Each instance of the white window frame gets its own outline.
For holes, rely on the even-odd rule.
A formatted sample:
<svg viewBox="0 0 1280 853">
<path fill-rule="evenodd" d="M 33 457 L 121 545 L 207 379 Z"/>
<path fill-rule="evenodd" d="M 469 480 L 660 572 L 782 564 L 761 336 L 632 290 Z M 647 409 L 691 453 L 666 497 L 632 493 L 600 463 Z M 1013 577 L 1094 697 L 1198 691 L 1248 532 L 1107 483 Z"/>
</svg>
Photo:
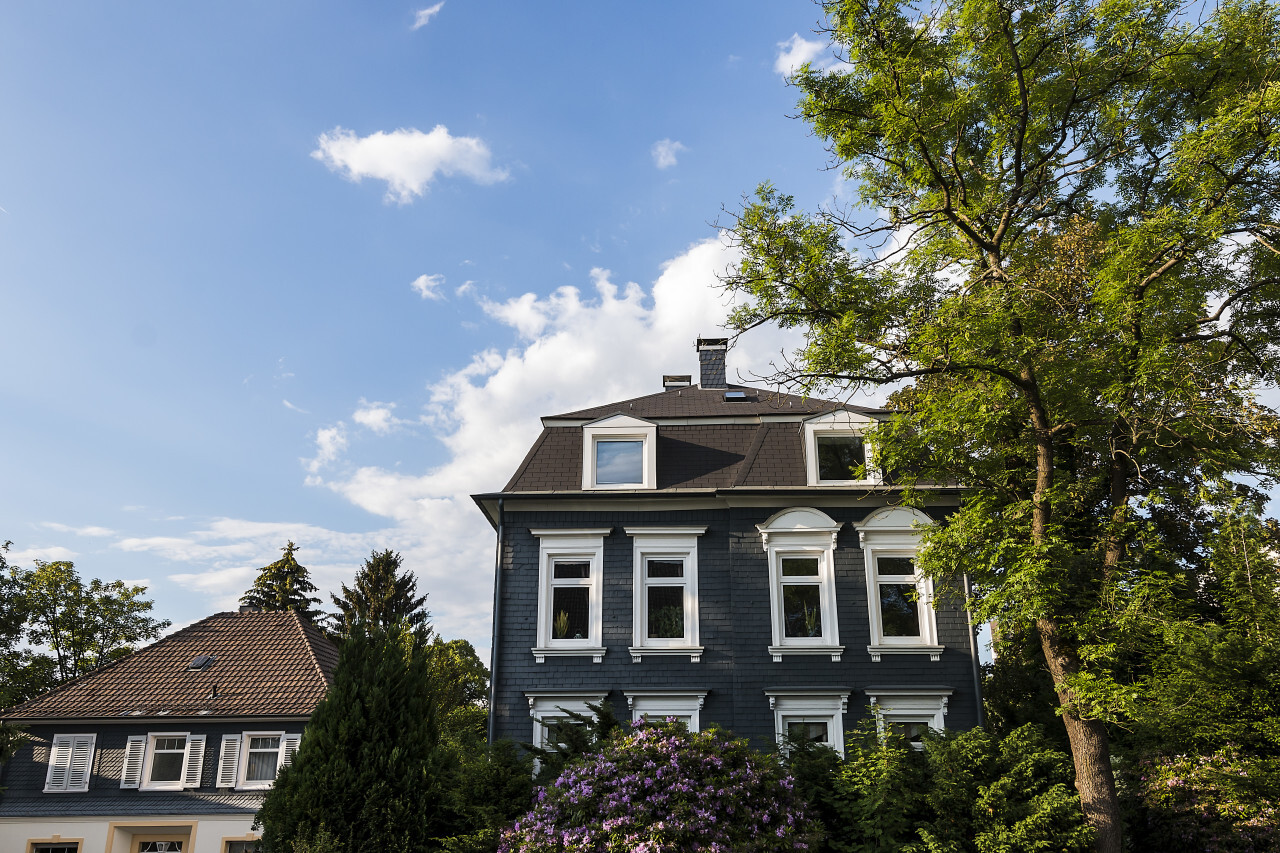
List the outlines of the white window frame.
<svg viewBox="0 0 1280 853">
<path fill-rule="evenodd" d="M 632 690 L 624 692 L 633 722 L 646 718 L 658 721 L 664 720 L 668 717 L 689 716 L 688 728 L 692 732 L 700 731 L 700 712 L 704 705 L 708 691 L 691 692 L 656 690 Z"/>
<path fill-rule="evenodd" d="M 96 733 L 78 733 L 74 734 L 55 734 L 50 743 L 49 762 L 44 789 L 44 793 L 75 793 L 88 791 L 96 752 Z"/>
<path fill-rule="evenodd" d="M 524 694 L 528 703 L 530 717 L 533 721 L 533 733 L 530 743 L 537 748 L 547 748 L 546 729 L 542 722 L 557 719 L 568 719 L 566 712 L 574 712 L 594 718 L 593 712 L 588 708 L 588 704 L 600 705 L 607 700 L 607 692 L 598 691 L 587 691 L 528 692 Z"/>
<path fill-rule="evenodd" d="M 901 507 L 887 507 L 876 511 L 863 521 L 854 525 L 859 534 L 865 562 L 870 639 L 867 650 L 873 662 L 879 662 L 884 654 L 928 654 L 932 661 L 939 661 L 945 647 L 938 642 L 936 613 L 933 607 L 934 591 L 932 579 L 922 576 L 917 568 L 913 575 L 879 575 L 877 559 L 881 557 L 910 557 L 913 561 L 918 557 L 920 528 L 933 523 L 925 513 L 913 508 Z M 915 583 L 922 632 L 919 637 L 902 637 L 884 636 L 882 628 L 879 587 L 881 583 Z"/>
<path fill-rule="evenodd" d="M 656 436 L 657 426 L 652 422 L 621 414 L 617 414 L 583 425 L 583 472 L 582 487 L 583 491 L 656 489 Z M 596 444 L 601 441 L 621 441 L 639 441 L 642 445 L 642 475 L 639 481 L 632 483 L 614 483 L 596 484 Z"/>
<path fill-rule="evenodd" d="M 603 541 L 613 528 L 591 528 L 587 529 L 531 529 L 530 533 L 539 539 L 539 583 L 537 643 L 531 650 L 537 663 L 544 663 L 548 656 L 591 656 L 594 663 L 601 663 L 606 650 L 602 642 Z M 589 578 L 582 585 L 588 588 L 589 616 L 588 637 L 581 640 L 553 638 L 552 589 L 557 586 L 572 585 L 565 581 L 558 581 L 552 576 L 555 562 L 588 562 Z"/>
<path fill-rule="evenodd" d="M 266 790 L 272 786 L 281 769 L 289 766 L 301 740 L 301 733 L 288 733 L 282 730 L 262 731 L 255 730 L 233 735 L 223 735 L 218 768 L 217 787 L 239 790 Z M 249 746 L 253 737 L 278 737 L 280 742 L 277 752 L 276 771 L 271 780 L 247 780 L 250 751 Z"/>
<path fill-rule="evenodd" d="M 207 735 L 201 734 L 193 734 L 189 732 L 150 732 L 143 736 L 132 736 L 128 739 L 133 743 L 143 739 L 145 751 L 137 784 L 130 784 L 131 780 L 127 778 L 128 758 L 126 754 L 126 773 L 122 774 L 121 788 L 136 787 L 141 790 L 154 791 L 177 791 L 201 786 L 203 771 L 203 761 Z M 182 769 L 176 781 L 153 782 L 150 778 L 153 768 L 157 740 L 163 738 L 184 738 Z"/>
<path fill-rule="evenodd" d="M 633 540 L 633 644 L 629 649 L 633 662 L 640 663 L 645 655 L 689 655 L 691 662 L 700 662 L 704 648 L 700 645 L 697 552 L 698 537 L 706 532 L 707 526 L 690 527 L 629 527 L 624 530 Z M 680 560 L 684 565 L 684 576 L 680 579 L 653 579 L 652 586 L 682 587 L 685 624 L 684 635 L 679 638 L 648 638 L 648 618 L 647 593 L 650 582 L 647 571 L 648 559 Z"/>
<path fill-rule="evenodd" d="M 807 484 L 811 486 L 838 487 L 852 487 L 883 484 L 882 473 L 877 465 L 872 436 L 879 422 L 869 417 L 842 409 L 811 418 L 804 422 L 805 453 Z M 865 478 L 860 480 L 824 480 L 819 478 L 817 438 L 819 436 L 845 436 L 862 438 L 865 457 Z"/>
<path fill-rule="evenodd" d="M 864 692 L 868 695 L 871 708 L 875 716 L 878 735 L 884 739 L 887 725 L 897 723 L 925 723 L 932 730 L 939 733 L 945 731 L 945 719 L 953 690 L 945 687 L 928 688 L 865 687 Z M 914 749 L 923 749 L 923 744 L 912 743 Z"/>
<path fill-rule="evenodd" d="M 846 687 L 825 689 L 791 688 L 764 689 L 774 716 L 775 736 L 779 746 L 784 745 L 788 724 L 794 722 L 825 722 L 828 726 L 828 745 L 843 757 L 845 746 L 843 718 L 848 709 L 848 701 L 853 689 Z"/>
<path fill-rule="evenodd" d="M 768 560 L 772 631 L 772 644 L 767 648 L 774 662 L 781 662 L 784 655 L 830 655 L 832 662 L 840 662 L 845 647 L 840 645 L 834 573 L 834 552 L 838 533 L 842 525 L 817 509 L 802 506 L 781 511 L 762 524 L 757 525 Z M 785 637 L 783 610 L 783 590 L 782 559 L 791 557 L 814 558 L 818 560 L 818 580 L 814 583 L 819 589 L 823 630 L 821 638 Z"/>
</svg>

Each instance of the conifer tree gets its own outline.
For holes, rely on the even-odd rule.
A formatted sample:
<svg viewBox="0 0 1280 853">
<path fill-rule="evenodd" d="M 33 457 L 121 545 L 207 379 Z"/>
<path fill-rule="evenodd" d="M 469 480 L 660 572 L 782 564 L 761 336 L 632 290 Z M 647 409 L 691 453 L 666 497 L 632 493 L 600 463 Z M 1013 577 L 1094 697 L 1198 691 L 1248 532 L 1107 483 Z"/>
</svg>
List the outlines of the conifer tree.
<svg viewBox="0 0 1280 853">
<path fill-rule="evenodd" d="M 262 568 L 252 587 L 240 599 L 241 604 L 257 607 L 265 611 L 279 611 L 294 610 L 313 623 L 322 613 L 314 607 L 320 603 L 320 599 L 310 595 L 317 590 L 310 579 L 308 570 L 298 562 L 295 556 L 298 546 L 291 541 L 287 541 L 282 558 Z"/>
<path fill-rule="evenodd" d="M 388 549 L 381 552 L 373 551 L 356 575 L 351 588 L 343 583 L 341 596 L 331 593 L 332 602 L 340 611 L 331 618 L 339 636 L 349 636 L 355 623 L 362 622 L 368 627 L 386 628 L 403 625 L 414 630 L 424 626 L 430 615 L 425 608 L 426 595 L 416 596 L 417 579 L 408 571 L 401 573 L 403 558 L 399 553 Z"/>
</svg>

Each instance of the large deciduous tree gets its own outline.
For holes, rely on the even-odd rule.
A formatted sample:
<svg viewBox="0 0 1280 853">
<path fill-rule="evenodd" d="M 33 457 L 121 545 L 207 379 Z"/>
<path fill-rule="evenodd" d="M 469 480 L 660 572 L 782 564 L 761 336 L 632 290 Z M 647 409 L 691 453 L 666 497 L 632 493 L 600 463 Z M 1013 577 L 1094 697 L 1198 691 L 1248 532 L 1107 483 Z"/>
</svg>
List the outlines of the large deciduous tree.
<svg viewBox="0 0 1280 853">
<path fill-rule="evenodd" d="M 281 611 L 294 610 L 309 621 L 315 622 L 322 614 L 316 607 L 321 600 L 311 594 L 317 590 L 310 578 L 308 570 L 297 561 L 295 554 L 300 547 L 289 540 L 283 550 L 282 558 L 269 564 L 261 569 L 253 585 L 240 599 L 243 605 L 257 607 L 265 611 Z"/>
<path fill-rule="evenodd" d="M 356 623 L 385 628 L 401 624 L 414 628 L 425 625 L 430 616 L 425 607 L 427 595 L 416 595 L 417 581 L 413 574 L 407 571 L 401 572 L 404 558 L 398 553 L 388 549 L 381 552 L 373 551 L 356 574 L 352 587 L 341 585 L 341 596 L 330 593 L 331 600 L 339 611 L 333 618 L 334 626 L 340 636 L 348 636 Z"/>
<path fill-rule="evenodd" d="M 745 257 L 725 284 L 746 299 L 731 319 L 738 331 L 768 323 L 805 329 L 807 343 L 780 372 L 804 388 L 903 383 L 890 402 L 900 414 L 877 431 L 879 462 L 915 495 L 928 483 L 963 482 L 963 506 L 925 536 L 920 567 L 939 576 L 973 579 L 975 615 L 1035 635 L 1054 683 L 1084 809 L 1102 852 L 1121 850 L 1121 824 L 1109 754 L 1107 724 L 1125 711 L 1116 673 L 1116 637 L 1177 589 L 1196 590 L 1194 554 L 1205 549 L 1205 507 L 1275 481 L 1280 420 L 1255 394 L 1280 368 L 1280 274 L 1277 167 L 1280 163 L 1280 16 L 1272 3 L 1240 0 L 1182 9 L 1160 0 L 947 0 L 923 7 L 896 0 L 839 0 L 826 4 L 832 39 L 843 61 L 831 70 L 806 67 L 796 74 L 801 112 L 857 187 L 862 208 L 799 213 L 792 199 L 765 184 L 732 229 Z"/>
</svg>

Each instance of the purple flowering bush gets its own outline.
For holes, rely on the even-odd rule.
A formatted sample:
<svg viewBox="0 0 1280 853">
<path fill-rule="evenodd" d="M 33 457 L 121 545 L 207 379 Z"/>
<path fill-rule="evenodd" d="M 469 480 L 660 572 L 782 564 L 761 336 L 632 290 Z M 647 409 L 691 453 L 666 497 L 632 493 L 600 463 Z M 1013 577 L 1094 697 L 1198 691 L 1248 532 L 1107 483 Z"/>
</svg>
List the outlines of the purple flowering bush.
<svg viewBox="0 0 1280 853">
<path fill-rule="evenodd" d="M 679 724 L 652 724 L 639 722 L 629 734 L 608 739 L 597 754 L 584 756 L 570 766 L 551 784 L 536 791 L 535 807 L 504 834 L 499 853 L 664 853 L 668 851 L 704 851 L 720 853 L 760 853 L 808 849 L 818 827 L 806 815 L 792 781 L 772 758 L 753 751 L 743 740 L 732 740 L 715 731 L 692 733 Z"/>
</svg>

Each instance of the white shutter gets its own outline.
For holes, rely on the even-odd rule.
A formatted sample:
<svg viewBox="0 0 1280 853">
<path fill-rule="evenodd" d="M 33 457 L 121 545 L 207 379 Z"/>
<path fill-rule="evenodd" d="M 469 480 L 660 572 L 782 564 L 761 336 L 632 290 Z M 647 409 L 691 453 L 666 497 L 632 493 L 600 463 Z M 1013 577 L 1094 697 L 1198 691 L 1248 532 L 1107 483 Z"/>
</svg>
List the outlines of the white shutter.
<svg viewBox="0 0 1280 853">
<path fill-rule="evenodd" d="M 124 759 L 120 788 L 139 788 L 142 773 L 144 756 L 148 738 L 146 735 L 135 735 L 128 738 Z"/>
<path fill-rule="evenodd" d="M 49 767 L 44 792 L 59 792 L 67 790 L 67 781 L 69 773 L 74 736 L 70 735 L 55 735 L 51 745 Z"/>
<path fill-rule="evenodd" d="M 92 770 L 96 734 L 82 734 L 73 737 L 71 753 L 66 786 L 66 791 L 87 791 Z"/>
<path fill-rule="evenodd" d="M 242 739 L 241 735 L 224 735 L 222 739 L 217 782 L 217 788 L 233 788 L 237 786 L 239 770 L 239 761 Z"/>
<path fill-rule="evenodd" d="M 282 739 L 282 753 L 279 766 L 282 768 L 290 766 L 300 743 L 301 734 L 285 734 Z"/>
<path fill-rule="evenodd" d="M 206 735 L 187 735 L 186 747 L 182 777 L 182 788 L 200 788 L 206 739 Z"/>
</svg>

